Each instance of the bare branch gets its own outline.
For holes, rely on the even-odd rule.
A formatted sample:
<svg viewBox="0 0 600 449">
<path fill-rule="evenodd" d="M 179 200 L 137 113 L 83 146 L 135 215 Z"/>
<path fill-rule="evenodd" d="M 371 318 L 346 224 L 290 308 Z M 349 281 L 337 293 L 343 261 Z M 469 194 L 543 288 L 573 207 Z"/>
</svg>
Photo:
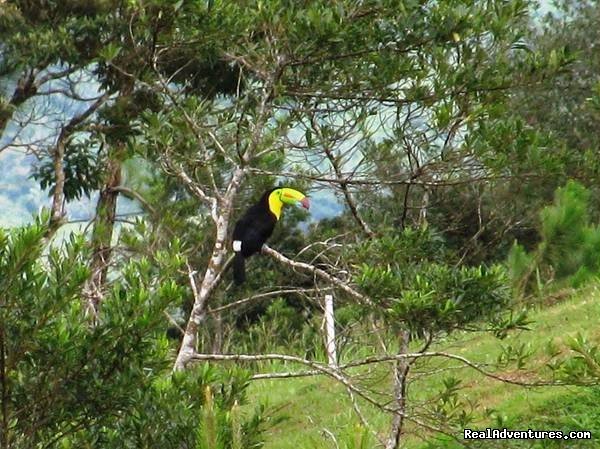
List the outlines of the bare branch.
<svg viewBox="0 0 600 449">
<path fill-rule="evenodd" d="M 282 264 L 310 273 L 324 280 L 329 283 L 334 285 L 358 300 L 362 303 L 371 306 L 375 304 L 365 295 L 355 290 L 342 280 L 328 273 L 321 269 L 309 264 L 302 262 L 298 262 L 288 258 L 282 254 L 264 244 L 262 251 L 263 253 L 268 255 Z"/>
<path fill-rule="evenodd" d="M 290 355 L 278 354 L 258 354 L 254 355 L 242 354 L 204 354 L 196 353 L 190 356 L 190 360 L 199 361 L 255 362 L 276 360 L 285 362 L 301 364 L 312 369 L 301 373 L 282 373 L 278 375 L 258 375 L 252 379 L 258 380 L 272 378 L 286 378 L 321 374 L 332 378 L 344 386 L 350 391 L 384 412 L 399 415 L 421 427 L 432 431 L 444 434 L 456 439 L 455 435 L 407 414 L 402 410 L 379 402 L 353 383 L 343 374 L 343 370 L 352 367 L 384 362 L 395 362 L 401 360 L 408 360 L 426 357 L 439 357 L 457 360 L 490 378 L 507 383 L 526 386 L 559 385 L 565 385 L 564 383 L 554 382 L 539 382 L 529 383 L 517 381 L 499 376 L 482 369 L 476 364 L 463 357 L 443 352 L 426 352 L 422 353 L 408 353 L 385 356 L 371 357 L 339 367 L 339 369 L 333 369 L 325 364 Z"/>
<path fill-rule="evenodd" d="M 342 372 L 351 368 L 382 363 L 393 362 L 406 359 L 435 358 L 444 358 L 457 361 L 463 365 L 471 368 L 488 378 L 504 383 L 526 387 L 559 386 L 573 385 L 573 383 L 561 381 L 547 381 L 543 380 L 527 381 L 517 380 L 496 374 L 485 369 L 479 364 L 459 355 L 441 351 L 431 351 L 429 352 L 405 353 L 389 355 L 373 356 L 343 364 L 338 367 L 338 371 Z M 197 360 L 232 361 L 255 362 L 276 360 L 301 364 L 314 369 L 307 371 L 257 374 L 252 377 L 257 380 L 298 377 L 305 377 L 319 375 L 328 375 L 331 368 L 323 363 L 311 361 L 295 356 L 280 354 L 258 354 L 254 355 L 244 354 L 194 354 L 192 359 Z M 591 383 L 583 383 L 580 385 L 596 385 Z"/>
<path fill-rule="evenodd" d="M 111 187 L 111 191 L 117 192 L 130 199 L 138 201 L 144 209 L 148 210 L 152 215 L 156 216 L 157 212 L 151 204 L 138 192 L 134 190 L 124 186 Z"/>
<path fill-rule="evenodd" d="M 167 168 L 179 178 L 190 191 L 206 205 L 210 208 L 210 213 L 212 220 L 216 223 L 218 219 L 217 199 L 213 196 L 209 196 L 197 183 L 193 181 L 187 173 L 183 169 L 172 162 L 168 155 L 165 154 L 164 159 Z"/>
<path fill-rule="evenodd" d="M 197 286 L 195 279 L 196 272 L 192 270 L 191 266 L 187 263 L 186 263 L 188 271 L 188 276 L 190 283 L 191 290 L 194 298 L 195 303 L 199 299 L 199 294 Z"/>
<path fill-rule="evenodd" d="M 47 96 L 53 92 L 41 91 L 41 87 L 49 81 L 60 79 L 74 72 L 81 68 L 74 66 L 70 66 L 63 70 L 56 71 L 52 71 L 42 66 L 39 66 L 34 68 L 30 68 L 24 71 L 21 76 L 17 81 L 15 88 L 7 104 L 11 108 L 11 113 L 0 116 L 0 136 L 4 131 L 6 126 L 13 116 L 12 111 L 16 111 L 21 105 L 31 98 L 42 95 Z"/>
<path fill-rule="evenodd" d="M 179 324 L 167 311 L 163 311 L 163 313 L 169 322 L 183 335 L 185 331 Z"/>
<path fill-rule="evenodd" d="M 347 178 L 342 181 L 322 175 L 293 172 L 274 172 L 257 168 L 250 168 L 249 170 L 254 173 L 272 176 L 279 176 L 293 178 L 304 179 L 327 184 L 339 184 L 343 182 L 348 185 L 380 186 L 399 185 L 414 185 L 430 187 L 454 186 L 474 183 L 503 180 L 540 178 L 542 176 L 538 173 L 524 173 L 517 176 L 507 175 L 466 177 L 446 180 L 411 180 L 408 176 L 401 179 L 380 180 L 376 180 L 365 178 Z"/>
<path fill-rule="evenodd" d="M 348 177 L 345 177 L 342 173 L 339 162 L 338 157 L 334 155 L 333 150 L 329 145 L 318 122 L 313 113 L 310 118 L 312 127 L 313 129 L 319 137 L 323 150 L 333 169 L 339 186 L 342 191 L 347 204 L 355 220 L 366 234 L 371 238 L 375 237 L 375 234 L 360 214 L 353 196 L 349 190 L 347 182 Z"/>
<path fill-rule="evenodd" d="M 276 296 L 295 293 L 302 293 L 315 292 L 318 290 L 313 288 L 311 289 L 294 288 L 292 289 L 281 289 L 258 294 L 233 302 L 227 304 L 223 306 L 208 310 L 207 314 L 213 314 L 217 313 L 234 308 L 236 308 L 249 303 L 271 297 Z M 319 291 L 328 290 L 326 289 L 319 289 Z"/>
<path fill-rule="evenodd" d="M 346 387 L 346 391 L 350 400 L 355 413 L 361 423 L 379 442 L 381 446 L 384 446 L 385 442 L 379 435 L 379 433 L 374 430 L 362 412 L 359 405 L 355 395 L 352 390 Z"/>
<path fill-rule="evenodd" d="M 255 374 L 251 376 L 250 380 L 258 380 L 279 379 L 283 379 L 303 377 L 308 377 L 320 375 L 324 373 L 319 370 L 307 370 L 309 371 L 285 372 L 265 373 Z"/>
<path fill-rule="evenodd" d="M 341 372 L 326 365 L 299 357 L 290 355 L 278 354 L 259 354 L 255 355 L 239 354 L 206 354 L 194 353 L 189 360 L 198 361 L 225 361 L 248 362 L 253 362 L 273 360 L 278 360 L 288 362 L 301 364 L 309 367 L 316 371 L 333 378 L 347 387 L 352 391 L 375 406 L 382 407 L 379 403 L 365 393 L 349 381 Z"/>
</svg>

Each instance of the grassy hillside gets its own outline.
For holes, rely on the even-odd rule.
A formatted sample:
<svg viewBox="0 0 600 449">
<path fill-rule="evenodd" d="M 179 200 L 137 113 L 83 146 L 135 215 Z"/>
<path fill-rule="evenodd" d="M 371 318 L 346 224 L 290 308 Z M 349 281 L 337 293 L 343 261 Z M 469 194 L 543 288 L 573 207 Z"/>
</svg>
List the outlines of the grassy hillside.
<svg viewBox="0 0 600 449">
<path fill-rule="evenodd" d="M 506 427 L 510 429 L 541 429 L 590 430 L 600 439 L 600 390 L 592 387 L 551 387 L 527 388 L 507 384 L 483 377 L 470 369 L 455 368 L 451 374 L 462 381 L 461 400 L 472 403 L 477 427 Z M 270 433 L 265 449 L 336 448 L 335 437 L 340 447 L 357 447 L 354 440 L 359 438 L 358 422 L 344 389 L 331 380 L 320 377 L 257 381 L 252 384 L 252 395 L 257 401 L 266 399 L 277 415 L 287 418 Z M 543 351 L 549 340 L 562 347 L 566 337 L 582 332 L 597 341 L 600 337 L 597 322 L 600 311 L 600 289 L 595 286 L 581 291 L 572 297 L 541 306 L 529 314 L 533 322 L 531 330 L 517 332 L 502 340 L 476 334 L 463 334 L 432 349 L 449 351 L 479 362 L 495 362 L 502 352 L 502 347 L 525 345 L 526 351 L 532 353 L 524 369 L 508 368 L 499 374 L 514 379 L 530 379 L 538 372 L 543 371 L 546 358 Z M 539 447 L 600 448 L 600 440 L 587 441 L 510 443 L 510 447 Z M 419 400 L 440 387 L 443 375 L 435 375 L 411 385 L 412 400 Z M 442 447 L 461 447 L 454 442 L 437 440 L 431 447 L 421 439 L 423 431 L 409 426 L 405 443 L 408 448 Z M 362 411 L 376 430 L 385 429 L 388 419 L 372 407 L 361 404 Z M 378 380 L 380 388 L 387 388 L 386 378 Z M 498 447 L 509 447 L 509 442 L 495 442 Z M 488 442 L 483 447 L 496 447 Z"/>
</svg>

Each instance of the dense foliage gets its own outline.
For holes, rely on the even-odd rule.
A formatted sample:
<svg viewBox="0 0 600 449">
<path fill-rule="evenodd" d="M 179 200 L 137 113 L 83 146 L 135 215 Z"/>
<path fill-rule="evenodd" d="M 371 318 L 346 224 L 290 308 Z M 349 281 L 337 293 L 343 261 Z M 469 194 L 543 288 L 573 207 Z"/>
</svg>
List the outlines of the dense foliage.
<svg viewBox="0 0 600 449">
<path fill-rule="evenodd" d="M 244 401 L 248 378 L 245 372 L 218 372 L 205 365 L 203 369 L 171 376 L 167 342 L 164 336 L 164 309 L 182 293 L 172 281 L 153 278 L 150 265 L 145 260 L 133 261 L 121 269 L 121 278 L 113 284 L 105 299 L 97 324 L 91 327 L 80 293 L 89 272 L 84 262 L 87 254 L 84 239 L 74 237 L 59 247 L 48 247 L 45 236 L 48 232 L 46 215 L 33 225 L 0 233 L 0 389 L 2 398 L 0 434 L 2 447 L 19 448 L 43 447 L 164 448 L 201 448 L 210 434 L 219 439 L 221 447 L 235 447 L 233 440 L 238 439 L 238 447 L 259 447 L 263 422 L 262 409 L 248 421 L 236 411 Z M 201 424 L 209 419 L 215 420 L 210 430 Z"/>
</svg>

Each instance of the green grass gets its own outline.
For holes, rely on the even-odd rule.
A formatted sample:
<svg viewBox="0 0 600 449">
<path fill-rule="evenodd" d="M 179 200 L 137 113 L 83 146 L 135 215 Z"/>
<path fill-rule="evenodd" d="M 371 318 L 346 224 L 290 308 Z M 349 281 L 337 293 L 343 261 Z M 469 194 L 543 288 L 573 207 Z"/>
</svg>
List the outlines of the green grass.
<svg viewBox="0 0 600 449">
<path fill-rule="evenodd" d="M 501 425 L 511 429 L 533 429 L 592 430 L 599 437 L 598 441 L 560 443 L 509 443 L 511 447 L 600 448 L 600 397 L 600 389 L 577 387 L 552 387 L 526 388 L 507 384 L 487 378 L 470 369 L 452 369 L 452 376 L 460 378 L 463 388 L 460 393 L 460 398 L 475 404 L 476 426 L 481 427 Z M 264 449 L 308 449 L 335 448 L 334 437 L 342 449 L 344 438 L 354 439 L 359 432 L 356 427 L 359 423 L 344 388 L 333 380 L 322 377 L 292 379 L 255 381 L 251 386 L 251 401 L 266 401 L 280 416 L 285 415 L 287 419 L 270 431 Z M 477 362 L 494 363 L 502 351 L 501 346 L 526 344 L 533 354 L 523 371 L 512 367 L 497 371 L 501 375 L 524 380 L 533 378 L 542 371 L 545 361 L 544 348 L 549 340 L 562 347 L 565 338 L 581 332 L 596 342 L 600 339 L 598 320 L 600 316 L 600 288 L 590 287 L 575 295 L 552 305 L 544 305 L 529 314 L 533 322 L 530 330 L 513 333 L 502 341 L 489 335 L 460 333 L 431 349 L 452 352 Z M 423 400 L 441 387 L 443 376 L 438 374 L 423 379 L 411 387 L 411 400 Z M 384 434 L 389 418 L 367 404 L 361 403 L 361 409 L 375 430 Z M 405 446 L 412 449 L 429 447 L 423 440 L 423 431 L 408 425 Z M 389 389 L 389 383 L 380 369 L 374 372 L 382 378 L 369 383 L 383 389 Z M 460 447 L 456 443 L 437 440 L 431 447 Z M 455 362 L 433 361 L 428 365 L 441 367 L 458 366 Z M 293 366 L 270 365 L 269 369 L 292 370 Z M 506 441 L 497 447 L 509 447 Z M 484 447 L 494 447 L 487 443 Z"/>
</svg>

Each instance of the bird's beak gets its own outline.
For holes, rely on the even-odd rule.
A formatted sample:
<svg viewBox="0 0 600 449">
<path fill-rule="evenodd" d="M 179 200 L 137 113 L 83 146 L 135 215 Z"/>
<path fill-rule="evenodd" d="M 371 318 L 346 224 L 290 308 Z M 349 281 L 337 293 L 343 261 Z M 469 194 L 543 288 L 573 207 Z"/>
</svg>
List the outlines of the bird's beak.
<svg viewBox="0 0 600 449">
<path fill-rule="evenodd" d="M 310 207 L 309 197 L 304 197 L 303 199 L 299 201 L 303 208 L 307 209 L 307 211 Z"/>
</svg>

